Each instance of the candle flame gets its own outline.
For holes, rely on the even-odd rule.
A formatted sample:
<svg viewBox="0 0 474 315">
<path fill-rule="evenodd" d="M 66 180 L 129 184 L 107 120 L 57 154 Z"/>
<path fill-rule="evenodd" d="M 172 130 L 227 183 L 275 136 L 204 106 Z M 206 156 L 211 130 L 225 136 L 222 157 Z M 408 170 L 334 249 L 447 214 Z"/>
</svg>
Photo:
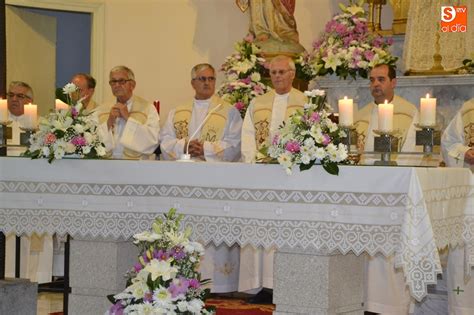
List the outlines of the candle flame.
<svg viewBox="0 0 474 315">
<path fill-rule="evenodd" d="M 384 104 L 388 104 L 388 100 L 386 100 L 385 99 Z"/>
<path fill-rule="evenodd" d="M 428 92 L 426 95 L 427 100 L 429 97 L 430 99 L 430 94 Z"/>
<path fill-rule="evenodd" d="M 347 100 L 347 96 L 344 96 L 344 100 Z"/>
</svg>

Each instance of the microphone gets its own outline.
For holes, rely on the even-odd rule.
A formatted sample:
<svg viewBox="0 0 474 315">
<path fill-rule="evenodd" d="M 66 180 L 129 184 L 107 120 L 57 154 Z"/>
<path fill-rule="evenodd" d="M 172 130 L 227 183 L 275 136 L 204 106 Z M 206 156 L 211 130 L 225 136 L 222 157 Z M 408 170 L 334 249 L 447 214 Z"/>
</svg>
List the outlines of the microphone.
<svg viewBox="0 0 474 315">
<path fill-rule="evenodd" d="M 189 153 L 189 146 L 191 141 L 195 136 L 201 129 L 205 123 L 209 118 L 212 114 L 222 107 L 222 103 L 220 103 L 210 111 L 208 113 L 205 117 L 201 123 L 196 129 L 193 134 L 189 137 L 185 152 L 186 153 L 181 155 L 179 160 L 176 161 L 185 162 L 193 162 L 195 161 L 191 160 L 191 156 Z"/>
</svg>

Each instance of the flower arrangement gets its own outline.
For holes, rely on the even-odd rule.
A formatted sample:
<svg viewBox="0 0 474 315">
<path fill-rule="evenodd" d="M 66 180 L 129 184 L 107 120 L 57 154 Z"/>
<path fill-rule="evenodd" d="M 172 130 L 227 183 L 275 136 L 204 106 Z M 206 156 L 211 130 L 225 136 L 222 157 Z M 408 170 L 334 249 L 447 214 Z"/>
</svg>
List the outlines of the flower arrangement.
<svg viewBox="0 0 474 315">
<path fill-rule="evenodd" d="M 325 170 L 329 173 L 337 176 L 339 171 L 338 163 L 346 163 L 348 156 L 348 150 L 345 144 L 340 143 L 341 137 L 346 137 L 346 133 L 335 123 L 329 118 L 331 108 L 326 102 L 326 96 L 324 90 L 313 90 L 304 92 L 310 101 L 304 105 L 303 111 L 298 111 L 290 117 L 289 122 L 281 126 L 278 133 L 276 133 L 268 150 L 267 154 L 272 158 L 277 159 L 278 163 L 282 165 L 288 174 L 292 174 L 292 167 L 298 164 L 301 171 L 309 169 L 316 163 L 321 163 Z"/>
<path fill-rule="evenodd" d="M 79 100 L 76 104 L 71 106 L 68 110 L 61 110 L 52 112 L 46 117 L 40 117 L 39 122 L 39 130 L 30 136 L 30 147 L 23 155 L 33 159 L 42 158 L 47 158 L 49 163 L 56 159 L 61 159 L 66 155 L 79 155 L 83 158 L 99 158 L 106 155 L 105 147 L 98 134 L 97 127 L 97 121 L 89 115 L 82 115 L 82 100 Z M 70 83 L 63 88 L 64 94 L 67 94 L 67 100 L 71 103 L 73 94 L 77 92 L 77 88 L 74 84 Z"/>
<path fill-rule="evenodd" d="M 297 64 L 308 77 L 314 78 L 318 76 L 323 76 L 334 73 L 341 78 L 345 79 L 349 76 L 355 79 L 358 77 L 367 78 L 369 69 L 379 64 L 386 64 L 394 66 L 398 59 L 389 52 L 390 47 L 393 43 L 392 39 L 385 40 L 382 36 L 369 32 L 367 23 L 366 14 L 362 6 L 364 1 L 360 0 L 356 4 L 351 0 L 347 7 L 342 4 L 339 4 L 342 13 L 336 15 L 326 24 L 325 29 L 321 36 L 313 44 L 313 51 L 310 53 L 303 53 L 297 60 Z"/>
<path fill-rule="evenodd" d="M 226 58 L 224 63 L 221 68 L 225 75 L 225 81 L 220 87 L 218 93 L 222 98 L 237 108 L 241 114 L 242 118 L 245 116 L 246 110 L 249 104 L 252 99 L 267 92 L 269 88 L 268 83 L 262 80 L 262 76 L 265 71 L 265 59 L 259 56 L 260 48 L 254 44 L 254 38 L 252 34 L 248 34 L 243 40 L 236 43 L 235 48 L 236 52 Z"/>
<path fill-rule="evenodd" d="M 187 229 L 183 232 L 179 232 L 180 223 L 184 215 L 177 215 L 176 210 L 172 208 L 164 217 L 164 221 L 159 217 L 152 225 L 152 230 L 134 235 L 134 243 L 138 246 L 140 253 L 138 261 L 128 275 L 127 287 L 124 291 L 110 298 L 113 304 L 109 310 L 109 315 L 138 314 L 212 314 L 213 310 L 205 308 L 204 300 L 211 290 L 202 287 L 210 281 L 200 279 L 200 274 L 195 270 L 205 250 L 200 243 L 189 241 L 191 230 Z"/>
</svg>

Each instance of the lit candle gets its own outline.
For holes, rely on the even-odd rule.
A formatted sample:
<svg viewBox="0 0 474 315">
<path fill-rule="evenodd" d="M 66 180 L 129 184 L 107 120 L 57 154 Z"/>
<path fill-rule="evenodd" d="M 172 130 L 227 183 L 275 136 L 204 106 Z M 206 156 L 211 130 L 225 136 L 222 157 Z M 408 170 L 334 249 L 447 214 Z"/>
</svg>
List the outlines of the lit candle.
<svg viewBox="0 0 474 315">
<path fill-rule="evenodd" d="M 60 99 L 56 99 L 55 102 L 55 108 L 57 111 L 62 110 L 67 110 L 69 109 L 69 105 L 65 103 L 61 100 Z"/>
<path fill-rule="evenodd" d="M 25 118 L 24 127 L 30 129 L 36 129 L 37 125 L 37 105 L 31 103 L 29 104 L 24 105 L 24 114 Z"/>
<path fill-rule="evenodd" d="M 378 129 L 383 132 L 391 132 L 393 129 L 393 104 L 389 103 L 386 99 L 384 104 L 379 104 L 378 107 Z"/>
<path fill-rule="evenodd" d="M 423 126 L 434 126 L 436 122 L 436 98 L 430 98 L 430 94 L 426 94 L 426 98 L 421 98 L 420 101 L 420 125 Z"/>
<path fill-rule="evenodd" d="M 347 96 L 344 96 L 344 99 L 340 99 L 338 102 L 339 116 L 339 125 L 344 126 L 351 126 L 353 123 L 353 99 L 348 99 Z"/>
<path fill-rule="evenodd" d="M 8 121 L 8 113 L 7 100 L 1 99 L 0 100 L 0 122 L 4 122 Z"/>
</svg>

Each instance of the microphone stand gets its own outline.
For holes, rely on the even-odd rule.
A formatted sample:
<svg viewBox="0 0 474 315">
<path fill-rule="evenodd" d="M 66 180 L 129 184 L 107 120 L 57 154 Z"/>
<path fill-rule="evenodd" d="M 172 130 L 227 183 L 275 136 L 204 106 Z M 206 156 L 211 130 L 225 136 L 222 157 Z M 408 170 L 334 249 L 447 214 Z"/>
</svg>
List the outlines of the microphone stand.
<svg viewBox="0 0 474 315">
<path fill-rule="evenodd" d="M 205 117 L 204 119 L 191 136 L 190 136 L 187 144 L 185 153 L 181 155 L 179 159 L 176 161 L 183 162 L 193 162 L 195 161 L 191 159 L 191 155 L 189 153 L 189 146 L 191 141 L 195 136 L 201 129 L 205 123 L 213 113 L 217 111 L 221 106 L 222 108 L 222 104 L 220 103 L 210 111 L 208 113 Z"/>
</svg>

